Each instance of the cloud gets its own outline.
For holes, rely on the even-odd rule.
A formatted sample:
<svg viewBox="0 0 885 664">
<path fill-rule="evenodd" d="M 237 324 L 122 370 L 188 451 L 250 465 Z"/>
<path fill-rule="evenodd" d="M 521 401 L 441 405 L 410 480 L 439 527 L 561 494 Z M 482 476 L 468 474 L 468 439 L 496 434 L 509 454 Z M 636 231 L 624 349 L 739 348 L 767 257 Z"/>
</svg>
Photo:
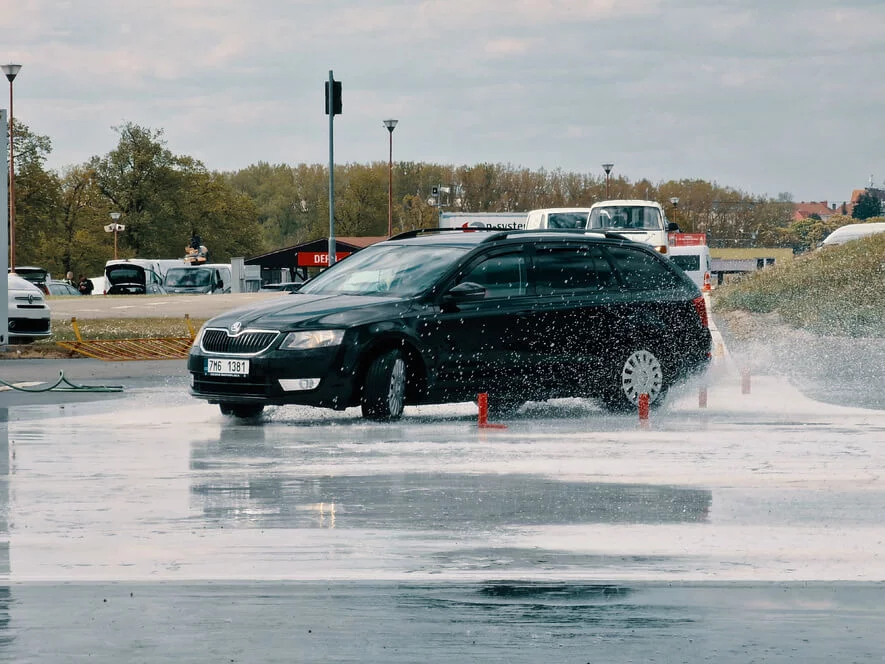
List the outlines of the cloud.
<svg viewBox="0 0 885 664">
<path fill-rule="evenodd" d="M 398 117 L 394 148 L 400 159 L 470 163 L 488 161 L 581 170 L 609 160 L 635 178 L 703 177 L 752 190 L 814 192 L 813 197 L 839 200 L 837 191 L 853 189 L 853 173 L 885 172 L 885 159 L 878 148 L 885 136 L 879 117 L 885 91 L 872 84 L 885 66 L 885 4 L 878 0 L 575 0 L 378 0 L 368 3 L 351 0 L 115 0 L 0 0 L 0 33 L 7 56 L 25 65 L 16 83 L 16 115 L 54 140 L 54 165 L 72 164 L 111 148 L 116 138 L 109 128 L 128 120 L 165 130 L 171 150 L 200 158 L 211 168 L 235 169 L 259 160 L 325 162 L 327 120 L 322 111 L 322 86 L 330 68 L 344 84 L 344 115 L 336 119 L 336 153 L 342 160 L 365 161 L 386 156 L 387 133 L 379 124 L 384 117 Z M 838 155 L 841 169 L 836 175 L 815 165 L 822 155 Z"/>
<path fill-rule="evenodd" d="M 521 54 L 529 52 L 539 41 L 532 39 L 522 39 L 506 38 L 493 40 L 487 42 L 484 49 L 486 53 L 495 56 L 505 56 Z"/>
</svg>

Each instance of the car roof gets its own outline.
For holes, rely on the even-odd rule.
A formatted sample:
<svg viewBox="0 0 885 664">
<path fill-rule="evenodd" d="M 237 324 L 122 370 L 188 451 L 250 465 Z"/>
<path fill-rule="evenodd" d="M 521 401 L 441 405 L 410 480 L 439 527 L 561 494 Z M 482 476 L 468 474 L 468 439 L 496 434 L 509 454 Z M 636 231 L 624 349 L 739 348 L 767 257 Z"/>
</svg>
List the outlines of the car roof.
<svg viewBox="0 0 885 664">
<path fill-rule="evenodd" d="M 673 245 L 669 246 L 668 251 L 670 254 L 679 255 L 688 255 L 695 254 L 710 253 L 709 246 L 707 245 Z"/>
<path fill-rule="evenodd" d="M 570 207 L 548 208 L 541 208 L 532 210 L 526 214 L 535 213 L 585 213 L 585 212 L 589 213 L 590 207 Z"/>
<path fill-rule="evenodd" d="M 34 283 L 15 274 L 8 274 L 7 276 L 9 289 L 20 290 L 36 291 L 42 294 L 42 292 Z"/>
<path fill-rule="evenodd" d="M 629 206 L 652 207 L 662 209 L 661 204 L 655 201 L 639 199 L 613 199 L 611 200 L 606 200 L 595 203 L 590 207 L 596 208 L 598 207 L 619 206 Z"/>
<path fill-rule="evenodd" d="M 605 231 L 590 231 L 583 229 L 521 229 L 507 230 L 490 228 L 476 229 L 446 228 L 448 229 L 419 229 L 400 234 L 373 246 L 378 246 L 394 242 L 398 244 L 472 247 L 480 244 L 511 240 L 516 241 L 524 239 L 565 242 L 579 240 L 588 240 L 601 242 L 610 241 L 619 241 L 642 246 L 646 246 L 618 233 Z"/>
</svg>

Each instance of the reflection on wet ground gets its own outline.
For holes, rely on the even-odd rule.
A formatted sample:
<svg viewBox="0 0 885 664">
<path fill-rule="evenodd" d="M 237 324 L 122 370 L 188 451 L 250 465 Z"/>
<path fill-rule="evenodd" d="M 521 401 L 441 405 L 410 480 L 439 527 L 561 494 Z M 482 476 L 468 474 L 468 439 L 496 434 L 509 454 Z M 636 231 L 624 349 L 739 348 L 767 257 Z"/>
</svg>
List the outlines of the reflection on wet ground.
<svg viewBox="0 0 885 664">
<path fill-rule="evenodd" d="M 781 381 L 754 380 L 754 392 L 744 398 L 730 388 L 711 392 L 708 410 L 700 413 L 692 390 L 675 391 L 672 405 L 653 414 L 652 427 L 641 428 L 633 416 L 610 416 L 586 401 L 529 404 L 499 432 L 477 431 L 473 404 L 410 409 L 401 423 L 368 424 L 353 411 L 335 413 L 295 407 L 271 409 L 257 423 L 224 419 L 215 407 L 191 400 L 179 380 L 140 384 L 114 401 L 23 406 L 0 417 L 5 464 L 0 470 L 0 571 L 7 582 L 0 593 L 0 657 L 17 662 L 238 662 L 665 661 L 863 661 L 885 655 L 879 624 L 885 564 L 876 551 L 885 534 L 882 524 L 885 412 L 829 407 L 809 401 Z"/>
<path fill-rule="evenodd" d="M 218 662 L 590 662 L 616 663 L 664 661 L 747 663 L 838 662 L 880 661 L 885 651 L 881 630 L 881 584 L 725 585 L 635 585 L 494 581 L 472 584 L 309 583 L 199 584 L 111 584 L 29 585 L 0 590 L 0 650 L 7 660 L 21 663 Z"/>
<path fill-rule="evenodd" d="M 313 506 L 326 504 L 337 528 L 410 528 L 418 524 L 425 530 L 473 529 L 493 524 L 498 526 L 597 523 L 683 523 L 704 521 L 709 513 L 711 491 L 657 486 L 560 482 L 532 476 L 436 474 L 429 473 L 376 476 L 283 477 L 241 476 L 235 483 L 223 476 L 193 485 L 191 490 L 199 500 L 209 521 L 221 524 L 261 528 L 317 527 Z"/>
</svg>

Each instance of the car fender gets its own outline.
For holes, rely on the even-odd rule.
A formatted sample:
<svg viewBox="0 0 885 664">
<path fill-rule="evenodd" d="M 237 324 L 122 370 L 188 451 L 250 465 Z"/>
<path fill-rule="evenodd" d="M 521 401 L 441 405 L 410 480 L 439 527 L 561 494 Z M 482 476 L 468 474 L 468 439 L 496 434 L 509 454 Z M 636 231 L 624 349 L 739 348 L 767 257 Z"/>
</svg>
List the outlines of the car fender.
<svg viewBox="0 0 885 664">
<path fill-rule="evenodd" d="M 371 361 L 380 354 L 393 349 L 399 349 L 404 353 L 408 372 L 407 393 L 406 398 L 408 403 L 419 401 L 426 390 L 427 380 L 427 362 L 420 349 L 420 345 L 409 327 L 400 319 L 399 321 L 386 321 L 370 324 L 359 334 L 362 338 L 357 340 L 357 344 L 362 348 L 356 362 L 354 381 L 358 393 L 363 383 Z M 352 396 L 351 403 L 358 402 L 359 394 Z"/>
</svg>

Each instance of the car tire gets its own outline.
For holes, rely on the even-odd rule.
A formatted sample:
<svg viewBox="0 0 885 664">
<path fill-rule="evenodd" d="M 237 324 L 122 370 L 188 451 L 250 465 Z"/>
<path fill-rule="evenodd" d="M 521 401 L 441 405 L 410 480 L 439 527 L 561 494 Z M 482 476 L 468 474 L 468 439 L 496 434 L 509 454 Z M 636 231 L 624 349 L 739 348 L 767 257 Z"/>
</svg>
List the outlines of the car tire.
<svg viewBox="0 0 885 664">
<path fill-rule="evenodd" d="M 367 371 L 363 387 L 361 402 L 362 415 L 368 419 L 376 421 L 391 421 L 399 419 L 403 412 L 406 389 L 407 375 L 405 359 L 399 350 L 392 350 L 377 356 L 373 359 Z"/>
<path fill-rule="evenodd" d="M 622 412 L 638 408 L 639 395 L 644 392 L 649 395 L 649 406 L 659 407 L 665 399 L 669 387 L 662 362 L 654 352 L 646 348 L 639 348 L 620 356 L 620 360 L 613 365 L 605 382 L 601 396 L 601 400 L 604 406 L 611 411 Z"/>
<path fill-rule="evenodd" d="M 258 404 L 241 404 L 221 403 L 219 406 L 222 415 L 231 416 L 241 419 L 249 419 L 257 417 L 264 411 L 264 405 Z"/>
</svg>

